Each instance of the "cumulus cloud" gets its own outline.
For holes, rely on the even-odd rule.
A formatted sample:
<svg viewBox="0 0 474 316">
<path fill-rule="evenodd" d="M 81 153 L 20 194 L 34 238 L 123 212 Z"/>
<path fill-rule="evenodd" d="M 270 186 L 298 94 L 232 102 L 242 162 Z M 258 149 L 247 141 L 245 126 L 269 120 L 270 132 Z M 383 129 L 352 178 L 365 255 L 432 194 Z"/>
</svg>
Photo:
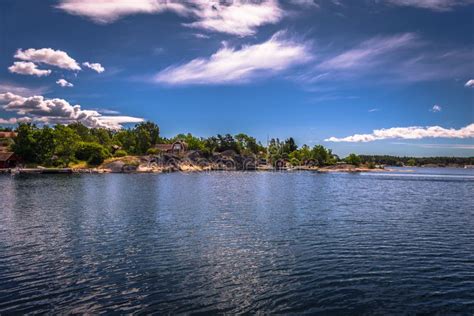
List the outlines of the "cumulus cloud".
<svg viewBox="0 0 474 316">
<path fill-rule="evenodd" d="M 26 50 L 18 49 L 14 57 L 21 60 L 37 63 L 40 63 L 55 66 L 63 69 L 70 70 L 81 70 L 79 64 L 65 52 L 60 50 L 54 50 L 50 48 L 46 48 L 36 49 L 31 48 Z"/>
<path fill-rule="evenodd" d="M 0 103 L 4 111 L 13 112 L 23 117 L 20 119 L 49 124 L 69 124 L 75 122 L 80 122 L 89 127 L 100 127 L 112 129 L 120 129 L 124 123 L 134 123 L 143 122 L 142 118 L 131 117 L 127 116 L 104 116 L 98 112 L 93 110 L 83 110 L 80 105 L 71 105 L 66 100 L 57 98 L 50 99 L 40 96 L 23 97 L 9 92 L 0 94 Z M 13 117 L 10 121 L 16 120 Z"/>
<path fill-rule="evenodd" d="M 73 87 L 73 84 L 64 79 L 60 79 L 56 81 L 57 84 L 62 87 Z"/>
<path fill-rule="evenodd" d="M 428 9 L 434 11 L 449 11 L 458 6 L 463 6 L 473 4 L 474 2 L 473 0 L 386 0 L 390 3 L 394 5 L 412 7 L 424 9 Z"/>
<path fill-rule="evenodd" d="M 94 22 L 104 24 L 113 22 L 128 15 L 139 14 L 157 14 L 165 12 L 172 12 L 193 19 L 194 21 L 183 25 L 190 27 L 244 36 L 254 34 L 257 27 L 265 24 L 278 22 L 283 16 L 283 11 L 279 6 L 277 0 L 245 1 L 247 0 L 222 1 L 216 0 L 200 1 L 184 0 L 180 1 L 172 0 L 61 0 L 57 7 L 70 14 L 82 16 L 92 19 Z"/>
<path fill-rule="evenodd" d="M 470 79 L 472 80 L 468 80 L 465 84 L 465 87 L 474 87 L 474 79 Z"/>
<path fill-rule="evenodd" d="M 370 142 L 378 140 L 391 139 L 412 139 L 435 138 L 459 138 L 461 139 L 474 137 L 474 124 L 471 124 L 459 129 L 449 129 L 438 126 L 424 127 L 415 126 L 413 127 L 398 127 L 374 130 L 371 134 L 357 134 L 343 138 L 331 137 L 324 140 L 331 142 Z"/>
<path fill-rule="evenodd" d="M 47 70 L 39 69 L 38 70 L 37 65 L 32 62 L 17 61 L 11 66 L 7 69 L 12 73 L 13 73 L 25 75 L 34 75 L 39 77 L 43 76 L 47 76 L 51 74 L 51 70 Z"/>
<path fill-rule="evenodd" d="M 280 72 L 293 66 L 309 61 L 312 57 L 306 44 L 302 43 L 298 43 L 292 40 L 284 38 L 284 34 L 280 32 L 273 36 L 267 41 L 260 44 L 245 46 L 238 50 L 226 45 L 208 58 L 198 58 L 184 64 L 169 67 L 158 73 L 155 77 L 156 82 L 176 85 L 185 84 L 224 84 L 246 82 L 254 77 Z"/>
<path fill-rule="evenodd" d="M 97 63 L 83 62 L 82 65 L 95 71 L 98 73 L 101 73 L 105 71 L 105 68 L 99 63 Z"/>
</svg>

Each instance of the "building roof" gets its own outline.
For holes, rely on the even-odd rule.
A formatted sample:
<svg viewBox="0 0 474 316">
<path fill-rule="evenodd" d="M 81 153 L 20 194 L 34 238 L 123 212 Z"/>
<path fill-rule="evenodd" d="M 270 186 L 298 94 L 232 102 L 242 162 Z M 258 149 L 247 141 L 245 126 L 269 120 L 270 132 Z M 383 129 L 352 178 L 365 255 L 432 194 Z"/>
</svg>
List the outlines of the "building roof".
<svg viewBox="0 0 474 316">
<path fill-rule="evenodd" d="M 0 138 L 13 138 L 17 136 L 17 133 L 13 132 L 0 132 Z"/>
<path fill-rule="evenodd" d="M 172 150 L 173 144 L 156 144 L 155 147 L 156 148 L 162 151 L 167 151 Z"/>
<path fill-rule="evenodd" d="M 3 162 L 7 161 L 13 158 L 15 159 L 15 154 L 12 152 L 0 152 L 0 161 Z"/>
</svg>

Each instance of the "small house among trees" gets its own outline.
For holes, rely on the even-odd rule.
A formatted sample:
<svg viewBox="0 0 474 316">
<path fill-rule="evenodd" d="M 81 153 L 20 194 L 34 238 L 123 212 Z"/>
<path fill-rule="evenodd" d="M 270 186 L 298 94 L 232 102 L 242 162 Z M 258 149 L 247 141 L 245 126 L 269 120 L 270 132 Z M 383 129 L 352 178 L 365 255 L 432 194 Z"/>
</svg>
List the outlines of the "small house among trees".
<svg viewBox="0 0 474 316">
<path fill-rule="evenodd" d="M 0 152 L 0 169 L 3 169 L 12 168 L 16 167 L 19 161 L 19 159 L 17 155 L 12 152 Z"/>
<path fill-rule="evenodd" d="M 167 153 L 173 154 L 180 155 L 184 154 L 187 150 L 188 146 L 187 145 L 184 141 L 179 140 L 169 144 L 156 144 L 154 147 L 162 152 Z"/>
</svg>

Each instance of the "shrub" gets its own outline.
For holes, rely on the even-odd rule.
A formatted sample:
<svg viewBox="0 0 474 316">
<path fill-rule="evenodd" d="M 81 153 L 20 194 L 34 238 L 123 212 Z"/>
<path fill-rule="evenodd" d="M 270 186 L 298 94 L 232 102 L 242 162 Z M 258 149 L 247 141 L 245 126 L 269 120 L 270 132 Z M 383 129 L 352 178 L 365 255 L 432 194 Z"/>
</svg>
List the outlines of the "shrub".
<svg viewBox="0 0 474 316">
<path fill-rule="evenodd" d="M 300 165 L 300 161 L 296 158 L 291 158 L 290 160 L 290 164 L 293 166 L 298 166 Z"/>
<path fill-rule="evenodd" d="M 157 148 L 149 148 L 146 152 L 147 155 L 156 155 L 160 153 L 160 150 Z"/>
<path fill-rule="evenodd" d="M 118 150 L 117 150 L 114 155 L 114 157 L 124 157 L 128 155 L 126 151 L 124 150 L 120 150 L 122 149 Z"/>
<path fill-rule="evenodd" d="M 109 151 L 103 146 L 97 143 L 91 142 L 79 142 L 76 152 L 76 158 L 80 160 L 86 161 L 92 165 L 97 165 L 101 164 L 104 160 L 110 156 Z"/>
<path fill-rule="evenodd" d="M 350 154 L 345 160 L 347 163 L 352 164 L 358 166 L 359 166 L 361 162 L 361 158 L 358 155 L 354 154 Z"/>
</svg>

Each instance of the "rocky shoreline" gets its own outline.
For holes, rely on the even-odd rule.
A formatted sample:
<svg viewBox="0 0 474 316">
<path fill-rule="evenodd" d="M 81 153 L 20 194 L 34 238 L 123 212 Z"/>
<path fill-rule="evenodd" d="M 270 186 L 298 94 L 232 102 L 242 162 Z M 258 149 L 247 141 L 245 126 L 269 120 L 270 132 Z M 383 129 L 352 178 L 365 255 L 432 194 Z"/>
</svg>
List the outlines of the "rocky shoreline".
<svg viewBox="0 0 474 316">
<path fill-rule="evenodd" d="M 90 174 L 113 173 L 150 173 L 191 172 L 232 171 L 308 171 L 325 173 L 338 172 L 373 172 L 388 171 L 387 169 L 379 168 L 370 168 L 367 166 L 356 166 L 348 164 L 340 164 L 329 166 L 320 167 L 312 165 L 306 165 L 292 166 L 285 161 L 278 161 L 273 164 L 264 163 L 255 157 L 246 157 L 238 155 L 232 152 L 214 154 L 210 157 L 206 158 L 198 154 L 189 154 L 185 156 L 181 156 L 166 154 L 142 156 L 128 156 L 108 159 L 101 165 L 96 167 L 66 168 L 26 168 L 6 169 L 0 172 L 4 173 L 21 174 Z"/>
</svg>

